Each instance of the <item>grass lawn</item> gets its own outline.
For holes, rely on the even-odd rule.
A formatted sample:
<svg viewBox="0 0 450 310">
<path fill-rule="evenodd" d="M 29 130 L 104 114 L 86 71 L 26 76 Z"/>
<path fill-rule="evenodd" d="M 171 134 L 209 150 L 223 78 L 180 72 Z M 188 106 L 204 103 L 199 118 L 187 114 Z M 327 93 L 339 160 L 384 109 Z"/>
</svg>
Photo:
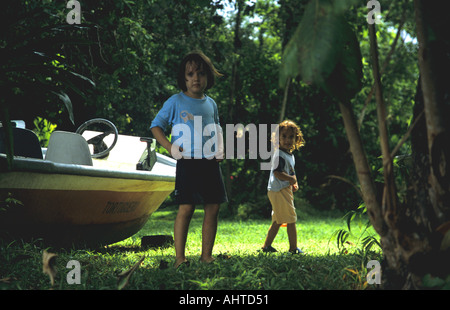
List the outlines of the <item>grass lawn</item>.
<svg viewBox="0 0 450 310">
<path fill-rule="evenodd" d="M 21 242 L 7 243 L 0 241 L 0 289 L 41 289 L 98 290 L 123 288 L 127 290 L 139 290 L 143 289 L 156 290 L 199 290 L 203 289 L 226 290 L 302 290 L 331 289 L 336 290 L 359 289 L 372 289 L 366 282 L 366 262 L 371 259 L 380 259 L 380 253 L 375 252 L 363 253 L 357 245 L 348 245 L 347 249 L 338 249 L 333 233 L 337 230 L 346 227 L 341 213 L 299 212 L 297 225 L 299 245 L 306 255 L 294 255 L 287 253 L 288 245 L 286 229 L 282 227 L 273 245 L 277 249 L 277 253 L 263 253 L 259 252 L 270 224 L 270 219 L 238 221 L 224 218 L 220 218 L 214 253 L 217 259 L 214 263 L 206 264 L 198 262 L 201 246 L 201 230 L 203 215 L 202 208 L 197 209 L 191 223 L 186 251 L 191 266 L 184 266 L 176 270 L 173 266 L 175 252 L 173 246 L 155 249 L 145 249 L 140 247 L 140 237 L 148 235 L 173 234 L 173 222 L 176 215 L 176 208 L 166 208 L 158 211 L 153 215 L 144 228 L 133 237 L 103 249 L 91 250 L 70 249 L 62 250 L 46 249 L 48 252 L 57 253 L 55 282 L 52 287 L 48 275 L 42 272 L 42 254 L 45 249 L 39 242 L 25 244 Z M 73 269 L 65 267 L 70 260 L 77 260 L 80 264 L 81 273 L 80 284 L 67 284 L 67 274 Z M 129 270 L 143 258 L 142 262 L 130 274 L 129 278 L 118 276 Z"/>
</svg>

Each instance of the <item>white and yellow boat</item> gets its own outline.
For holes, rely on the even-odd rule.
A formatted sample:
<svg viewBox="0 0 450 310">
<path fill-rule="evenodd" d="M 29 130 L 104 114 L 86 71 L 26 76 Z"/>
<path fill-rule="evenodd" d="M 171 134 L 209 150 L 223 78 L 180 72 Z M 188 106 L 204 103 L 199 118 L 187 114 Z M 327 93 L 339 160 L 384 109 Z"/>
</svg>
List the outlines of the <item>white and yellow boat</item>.
<svg viewBox="0 0 450 310">
<path fill-rule="evenodd" d="M 26 238 L 42 238 L 52 243 L 64 245 L 76 244 L 89 245 L 102 245 L 114 243 L 127 238 L 138 232 L 174 189 L 176 160 L 154 152 L 155 142 L 150 139 L 117 134 L 117 129 L 112 137 L 100 132 L 86 131 L 82 134 L 58 131 L 52 133 L 47 150 L 43 149 L 41 154 L 35 150 L 40 149 L 36 135 L 28 130 L 14 127 L 15 154 L 12 167 L 7 166 L 6 155 L 0 153 L 0 201 L 4 201 L 8 195 L 22 203 L 0 212 L 0 230 L 7 231 L 10 235 Z M 108 145 L 108 138 L 114 140 L 106 152 L 94 153 L 88 144 L 95 140 Z"/>
</svg>

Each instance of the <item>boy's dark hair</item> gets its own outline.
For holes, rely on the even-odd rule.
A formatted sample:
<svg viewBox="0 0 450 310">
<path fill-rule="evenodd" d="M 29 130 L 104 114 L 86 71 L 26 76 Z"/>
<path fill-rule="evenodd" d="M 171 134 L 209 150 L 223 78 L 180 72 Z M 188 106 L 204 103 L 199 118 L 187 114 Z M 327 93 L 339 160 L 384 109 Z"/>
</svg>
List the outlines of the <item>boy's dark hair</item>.
<svg viewBox="0 0 450 310">
<path fill-rule="evenodd" d="M 202 68 L 206 72 L 207 76 L 207 86 L 205 90 L 212 88 L 215 83 L 215 77 L 219 77 L 223 75 L 218 72 L 214 66 L 209 58 L 200 51 L 193 51 L 184 57 L 180 65 L 177 78 L 177 83 L 179 88 L 183 91 L 187 91 L 186 85 L 185 72 L 187 63 L 192 62 L 199 68 Z"/>
</svg>

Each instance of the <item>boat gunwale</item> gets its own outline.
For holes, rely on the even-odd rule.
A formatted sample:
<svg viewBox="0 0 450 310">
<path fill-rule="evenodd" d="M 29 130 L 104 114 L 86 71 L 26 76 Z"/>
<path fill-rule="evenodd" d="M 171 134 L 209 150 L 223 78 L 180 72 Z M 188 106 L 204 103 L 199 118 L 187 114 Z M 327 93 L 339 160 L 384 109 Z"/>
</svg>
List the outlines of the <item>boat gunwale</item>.
<svg viewBox="0 0 450 310">
<path fill-rule="evenodd" d="M 163 174 L 151 172 L 152 171 L 138 170 L 130 171 L 114 169 L 107 169 L 90 166 L 58 163 L 46 160 L 14 156 L 12 169 L 8 169 L 6 155 L 0 153 L 0 173 L 17 172 L 27 172 L 51 174 L 56 174 L 82 176 L 97 177 L 106 178 L 125 179 L 170 182 L 175 182 L 175 174 Z M 172 165 L 166 165 L 170 167 Z"/>
</svg>

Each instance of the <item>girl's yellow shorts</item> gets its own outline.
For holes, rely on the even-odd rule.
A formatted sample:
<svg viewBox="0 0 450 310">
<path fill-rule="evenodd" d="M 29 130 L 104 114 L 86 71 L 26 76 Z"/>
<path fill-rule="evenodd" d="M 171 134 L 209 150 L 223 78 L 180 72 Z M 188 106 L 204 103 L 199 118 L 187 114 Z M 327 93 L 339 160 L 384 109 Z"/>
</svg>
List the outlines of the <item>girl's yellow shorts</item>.
<svg viewBox="0 0 450 310">
<path fill-rule="evenodd" d="M 279 191 L 268 191 L 268 196 L 272 206 L 272 221 L 279 224 L 288 223 L 294 223 L 297 221 L 297 217 L 295 209 L 294 202 L 292 187 L 288 186 L 288 187 L 284 188 Z"/>
</svg>

